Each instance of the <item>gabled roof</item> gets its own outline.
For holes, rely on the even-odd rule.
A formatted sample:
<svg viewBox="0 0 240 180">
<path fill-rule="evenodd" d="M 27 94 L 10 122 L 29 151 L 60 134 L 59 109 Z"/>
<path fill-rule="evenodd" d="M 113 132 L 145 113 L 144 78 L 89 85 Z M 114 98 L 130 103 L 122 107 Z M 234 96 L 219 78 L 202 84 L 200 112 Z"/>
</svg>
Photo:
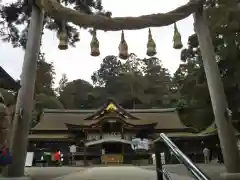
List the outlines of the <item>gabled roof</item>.
<svg viewBox="0 0 240 180">
<path fill-rule="evenodd" d="M 179 131 L 192 130 L 181 123 L 178 113 L 175 108 L 167 109 L 124 109 L 118 105 L 118 104 L 111 100 L 109 100 L 103 107 L 97 110 L 66 110 L 44 109 L 42 114 L 40 118 L 40 122 L 31 130 L 68 130 L 68 127 L 73 126 L 77 127 L 82 127 L 87 126 L 91 127 L 96 124 L 103 119 L 117 116 L 121 118 L 124 122 L 130 124 L 134 126 L 154 125 L 155 129 L 164 130 L 168 131 L 169 130 Z M 106 111 L 111 111 L 111 108 L 115 114 L 115 115 L 108 114 Z"/>
<path fill-rule="evenodd" d="M 18 91 L 19 87 L 20 89 L 20 84 L 15 81 L 0 65 L 0 87 L 6 89 L 11 90 Z"/>
<path fill-rule="evenodd" d="M 111 111 L 111 110 L 116 112 L 121 116 L 128 119 L 137 119 L 139 118 L 135 117 L 128 112 L 112 99 L 108 99 L 108 101 L 98 110 L 90 116 L 84 119 L 88 120 L 92 120 L 97 119 L 102 116 L 104 116 L 105 113 Z"/>
<path fill-rule="evenodd" d="M 66 125 L 69 129 L 73 129 L 78 128 L 76 129 L 87 127 L 97 127 L 101 126 L 101 122 L 112 120 L 113 120 L 113 118 L 119 122 L 121 122 L 129 127 L 134 127 L 132 126 L 139 127 L 146 126 L 151 127 L 151 126 L 153 127 L 157 125 L 157 121 L 149 120 L 145 120 L 124 118 L 121 114 L 119 114 L 116 112 L 109 112 L 111 113 L 107 113 L 107 114 L 92 120 L 86 120 L 86 119 L 82 122 L 83 123 L 78 125 L 74 124 L 65 123 Z"/>
</svg>

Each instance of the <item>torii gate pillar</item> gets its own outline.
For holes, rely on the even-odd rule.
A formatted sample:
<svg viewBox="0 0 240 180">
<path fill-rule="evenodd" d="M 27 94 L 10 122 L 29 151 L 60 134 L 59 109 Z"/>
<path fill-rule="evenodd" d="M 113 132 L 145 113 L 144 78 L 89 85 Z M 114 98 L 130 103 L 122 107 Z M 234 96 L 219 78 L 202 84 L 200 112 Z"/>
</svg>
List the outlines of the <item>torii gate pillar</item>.
<svg viewBox="0 0 240 180">
<path fill-rule="evenodd" d="M 240 159 L 239 152 L 237 146 L 235 134 L 232 124 L 231 120 L 231 116 L 229 113 L 228 106 L 224 90 L 223 84 L 221 80 L 220 72 L 218 68 L 218 65 L 216 61 L 216 56 L 212 42 L 211 36 L 204 10 L 202 8 L 194 14 L 195 26 L 195 30 L 197 34 L 204 66 L 207 81 L 209 90 L 216 123 L 222 151 L 225 165 L 229 176 L 225 173 L 224 178 L 231 179 L 230 176 L 233 177 L 232 175 L 240 172 Z M 239 175 L 237 179 L 240 179 Z"/>
<path fill-rule="evenodd" d="M 32 10 L 30 24 L 28 31 L 27 42 L 24 58 L 21 76 L 21 87 L 19 91 L 17 101 L 15 115 L 13 125 L 12 136 L 13 136 L 10 143 L 12 144 L 12 152 L 13 160 L 12 164 L 8 167 L 7 171 L 6 176 L 11 177 L 24 177 L 24 172 L 26 155 L 27 151 L 28 141 L 28 137 L 29 129 L 32 117 L 33 104 L 33 100 L 35 84 L 37 63 L 38 58 L 40 50 L 40 46 L 42 31 L 44 17 L 44 13 L 42 9 L 38 8 L 34 3 L 32 6 Z"/>
</svg>

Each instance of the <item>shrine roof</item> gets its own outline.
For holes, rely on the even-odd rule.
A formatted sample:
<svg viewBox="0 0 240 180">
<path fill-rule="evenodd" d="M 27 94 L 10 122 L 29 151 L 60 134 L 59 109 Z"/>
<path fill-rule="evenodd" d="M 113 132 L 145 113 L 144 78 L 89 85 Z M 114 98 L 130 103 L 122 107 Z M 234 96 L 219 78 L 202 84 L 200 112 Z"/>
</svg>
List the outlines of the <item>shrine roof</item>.
<svg viewBox="0 0 240 180">
<path fill-rule="evenodd" d="M 107 117 L 106 111 L 111 111 L 117 113 L 117 116 L 122 117 L 121 119 L 126 123 L 130 124 L 134 126 L 154 125 L 155 129 L 170 130 L 180 130 L 178 131 L 190 129 L 184 125 L 181 121 L 175 108 L 163 109 L 124 109 L 118 105 L 114 102 L 109 102 L 104 106 L 97 110 L 96 109 L 90 110 L 66 110 L 44 109 L 42 114 L 40 118 L 40 122 L 31 130 L 68 130 L 67 125 L 84 126 L 91 126 L 99 122 L 103 119 Z"/>
<path fill-rule="evenodd" d="M 151 120 L 144 120 L 140 119 L 142 120 L 128 119 L 120 119 L 124 122 L 123 123 L 129 124 L 127 125 L 138 126 L 147 126 L 151 125 L 153 126 L 157 125 L 157 121 Z M 90 127 L 88 126 L 94 127 L 98 125 L 102 120 L 103 119 L 99 119 L 95 120 L 85 120 L 81 123 L 80 124 L 76 124 L 64 123 L 69 127 L 73 126 L 81 128 L 82 127 Z"/>
<path fill-rule="evenodd" d="M 0 87 L 6 89 L 11 90 L 18 91 L 19 87 L 20 89 L 20 84 L 15 81 L 0 65 Z"/>
<path fill-rule="evenodd" d="M 179 132 L 165 133 L 169 138 L 173 138 L 188 139 L 204 138 L 207 137 L 214 136 L 218 135 L 217 128 L 215 124 L 216 123 L 212 123 L 212 124 L 202 131 L 197 133 L 187 132 Z M 233 128 L 235 135 L 239 137 L 240 135 L 239 131 L 234 127 Z"/>
</svg>

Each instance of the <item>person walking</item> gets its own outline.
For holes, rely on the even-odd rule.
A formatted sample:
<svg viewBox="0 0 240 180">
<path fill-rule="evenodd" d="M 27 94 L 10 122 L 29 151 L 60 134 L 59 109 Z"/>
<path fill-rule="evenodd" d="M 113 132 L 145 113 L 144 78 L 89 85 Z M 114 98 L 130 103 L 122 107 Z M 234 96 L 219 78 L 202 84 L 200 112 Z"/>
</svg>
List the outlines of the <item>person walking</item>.
<svg viewBox="0 0 240 180">
<path fill-rule="evenodd" d="M 204 163 L 207 164 L 210 162 L 210 150 L 209 149 L 205 147 L 203 151 L 204 159 Z"/>
</svg>

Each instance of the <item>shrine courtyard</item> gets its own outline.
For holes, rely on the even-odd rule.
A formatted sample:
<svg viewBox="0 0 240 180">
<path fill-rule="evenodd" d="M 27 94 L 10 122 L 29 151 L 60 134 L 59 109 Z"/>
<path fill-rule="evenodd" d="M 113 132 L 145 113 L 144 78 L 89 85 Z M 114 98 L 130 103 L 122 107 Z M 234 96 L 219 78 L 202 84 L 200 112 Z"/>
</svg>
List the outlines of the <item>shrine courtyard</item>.
<svg viewBox="0 0 240 180">
<path fill-rule="evenodd" d="M 80 180 L 78 179 L 85 180 L 118 180 L 127 179 L 136 180 L 134 179 L 143 180 L 156 180 L 156 172 L 154 166 L 115 166 L 105 167 L 101 166 L 95 167 L 90 167 L 86 168 L 78 167 L 34 167 L 26 168 L 26 174 L 34 180 Z M 225 171 L 224 165 L 216 164 L 198 164 L 198 167 L 209 176 L 211 180 L 216 180 L 220 179 L 219 174 Z M 166 165 L 165 168 L 172 174 L 172 179 L 185 180 L 189 180 L 193 179 L 186 169 L 183 165 Z"/>
</svg>

